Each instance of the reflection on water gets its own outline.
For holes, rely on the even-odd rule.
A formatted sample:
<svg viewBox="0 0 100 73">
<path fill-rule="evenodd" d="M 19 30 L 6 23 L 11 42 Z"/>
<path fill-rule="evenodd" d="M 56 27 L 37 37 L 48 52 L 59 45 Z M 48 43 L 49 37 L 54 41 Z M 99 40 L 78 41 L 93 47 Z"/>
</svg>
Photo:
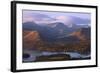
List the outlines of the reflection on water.
<svg viewBox="0 0 100 73">
<path fill-rule="evenodd" d="M 90 57 L 90 54 L 86 55 L 80 54 L 77 52 L 66 52 L 67 55 L 68 53 L 71 57 L 72 58 L 85 58 Z"/>
<path fill-rule="evenodd" d="M 90 57 L 90 54 L 87 55 L 81 54 L 77 52 L 50 52 L 44 51 L 40 52 L 42 51 L 29 50 L 24 50 L 23 59 L 24 62 L 31 62 L 36 60 L 36 57 L 41 56 L 47 56 L 60 54 L 64 54 L 71 55 L 69 56 L 73 59 L 74 58 L 86 58 Z M 30 56 L 25 57 L 26 54 Z"/>
</svg>

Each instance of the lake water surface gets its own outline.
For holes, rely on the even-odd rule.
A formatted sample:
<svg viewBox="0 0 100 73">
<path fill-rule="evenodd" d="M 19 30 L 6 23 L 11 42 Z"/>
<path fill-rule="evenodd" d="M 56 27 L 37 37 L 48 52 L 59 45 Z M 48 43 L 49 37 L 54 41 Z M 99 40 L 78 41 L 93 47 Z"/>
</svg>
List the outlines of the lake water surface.
<svg viewBox="0 0 100 73">
<path fill-rule="evenodd" d="M 27 58 L 23 58 L 23 61 L 26 62 L 32 62 L 33 60 L 33 63 L 36 59 L 36 57 L 41 56 L 47 56 L 60 54 L 64 54 L 71 55 L 69 56 L 73 59 L 74 58 L 86 58 L 90 57 L 90 54 L 87 55 L 81 54 L 77 52 L 52 52 L 42 51 L 44 52 L 39 51 L 27 50 L 26 51 L 25 49 L 24 54 L 28 54 L 31 55 Z"/>
</svg>

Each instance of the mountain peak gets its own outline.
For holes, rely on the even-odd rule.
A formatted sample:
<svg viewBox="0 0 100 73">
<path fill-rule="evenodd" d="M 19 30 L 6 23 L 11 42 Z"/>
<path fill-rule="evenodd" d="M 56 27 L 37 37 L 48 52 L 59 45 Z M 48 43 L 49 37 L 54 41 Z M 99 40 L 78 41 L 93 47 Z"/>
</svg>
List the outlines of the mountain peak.
<svg viewBox="0 0 100 73">
<path fill-rule="evenodd" d="M 55 23 L 48 24 L 47 26 L 54 28 L 59 27 L 59 28 L 66 27 L 68 27 L 63 23 L 59 22 L 55 22 Z"/>
<path fill-rule="evenodd" d="M 87 40 L 90 36 L 90 28 L 82 28 L 70 34 L 70 36 L 75 36 L 79 38 L 81 40 Z"/>
</svg>

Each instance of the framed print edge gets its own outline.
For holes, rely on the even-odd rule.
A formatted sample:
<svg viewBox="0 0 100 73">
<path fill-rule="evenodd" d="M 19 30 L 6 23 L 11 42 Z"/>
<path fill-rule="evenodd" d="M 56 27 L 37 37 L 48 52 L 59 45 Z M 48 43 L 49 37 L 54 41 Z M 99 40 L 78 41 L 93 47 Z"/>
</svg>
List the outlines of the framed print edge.
<svg viewBox="0 0 100 73">
<path fill-rule="evenodd" d="M 11 4 L 11 70 L 12 72 L 16 72 L 16 2 L 12 1 Z M 15 24 L 15 25 L 14 26 L 14 24 Z"/>
<path fill-rule="evenodd" d="M 96 67 L 98 67 L 98 6 L 94 7 L 96 8 L 96 39 L 95 37 L 96 41 Z"/>
<path fill-rule="evenodd" d="M 96 6 L 80 5 L 66 4 L 62 4 L 50 3 L 36 2 L 28 2 L 24 1 L 26 2 L 22 1 L 12 1 L 11 4 L 11 71 L 14 72 L 18 72 L 29 71 L 33 71 L 48 70 L 63 69 L 67 69 L 80 68 L 97 67 L 98 65 L 98 52 L 97 54 L 98 50 L 97 47 L 98 49 L 97 45 L 98 47 L 98 41 L 97 43 L 98 37 L 97 38 L 98 31 L 97 30 L 98 26 L 97 28 L 98 22 L 98 7 Z M 17 50 L 16 52 L 17 47 L 16 49 L 17 45 L 16 47 L 17 42 L 16 44 L 17 37 L 16 39 L 17 34 L 16 29 L 17 28 L 16 25 L 17 27 L 16 22 L 17 18 L 15 17 L 17 17 L 16 13 L 17 15 L 16 11 L 17 13 L 16 7 L 17 9 L 16 5 L 19 4 L 28 4 L 43 5 L 49 5 L 58 6 L 62 6 L 75 7 L 73 6 L 78 7 L 93 8 L 97 9 L 96 10 L 96 16 L 95 14 L 96 18 L 96 23 L 95 21 L 96 25 L 96 34 L 95 32 L 96 36 L 96 54 L 95 52 L 96 56 L 95 58 L 96 58 L 95 64 L 96 63 L 95 65 L 91 65 L 79 66 L 65 67 L 58 67 L 46 68 L 32 69 L 23 69 L 17 70 L 17 63 L 16 59 L 17 61 L 16 57 L 18 56 L 16 54 Z"/>
</svg>

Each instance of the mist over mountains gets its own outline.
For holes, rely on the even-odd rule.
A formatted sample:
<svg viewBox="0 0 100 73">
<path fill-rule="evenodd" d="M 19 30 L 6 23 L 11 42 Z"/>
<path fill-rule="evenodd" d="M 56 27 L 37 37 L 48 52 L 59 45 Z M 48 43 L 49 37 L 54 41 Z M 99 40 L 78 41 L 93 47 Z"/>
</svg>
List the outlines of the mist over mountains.
<svg viewBox="0 0 100 73">
<path fill-rule="evenodd" d="M 57 13 L 55 15 L 55 13 L 51 13 L 50 15 L 50 12 L 46 13 L 47 12 L 41 13 L 37 12 L 37 13 L 29 11 L 27 11 L 23 13 L 23 30 L 37 31 L 44 40 L 50 40 L 48 39 L 52 40 L 51 39 L 55 40 L 61 37 L 66 37 L 70 35 L 68 34 L 72 34 L 71 33 L 83 28 L 88 28 L 86 29 L 90 28 L 90 21 L 87 17 L 86 19 L 82 17 L 79 17 L 77 13 L 73 15 L 71 15 L 71 12 L 69 15 L 65 15 L 69 13 L 67 13 L 62 15 L 57 15 Z M 58 13 L 58 14 L 62 14 L 60 13 Z M 86 16 L 85 14 L 84 16 Z"/>
</svg>

